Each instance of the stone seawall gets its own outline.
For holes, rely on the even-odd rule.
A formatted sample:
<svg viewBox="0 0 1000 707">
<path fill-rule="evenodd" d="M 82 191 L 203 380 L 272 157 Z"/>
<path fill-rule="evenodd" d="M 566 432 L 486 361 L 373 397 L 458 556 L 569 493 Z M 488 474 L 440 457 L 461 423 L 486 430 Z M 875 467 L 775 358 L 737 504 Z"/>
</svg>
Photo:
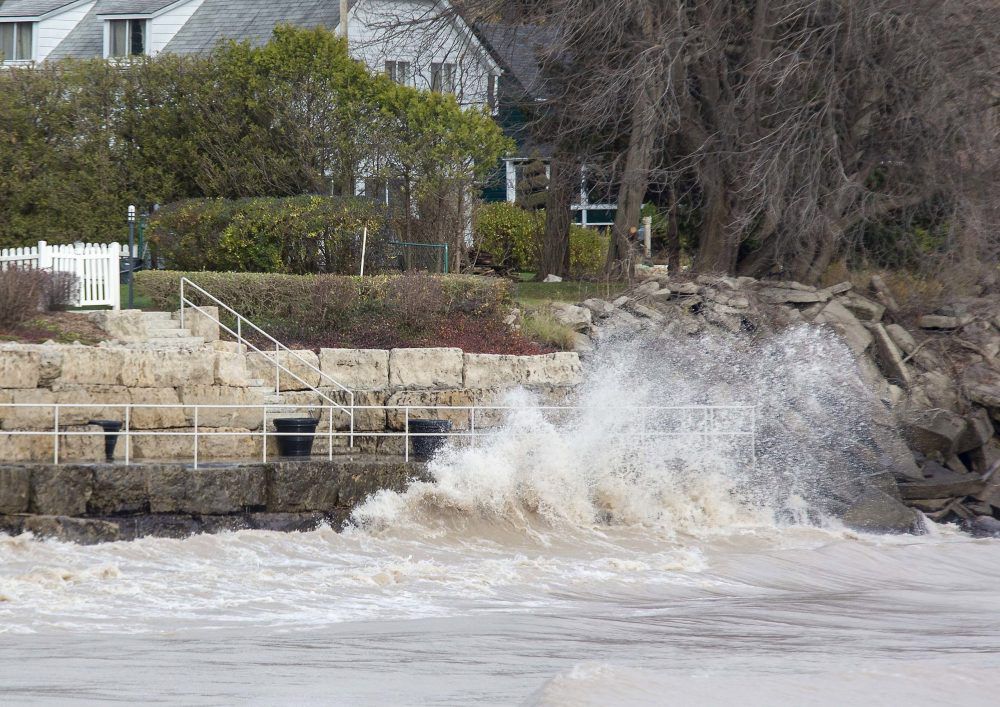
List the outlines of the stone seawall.
<svg viewBox="0 0 1000 707">
<path fill-rule="evenodd" d="M 250 352 L 234 343 L 217 341 L 195 349 L 168 350 L 131 345 L 72 346 L 54 345 L 0 345 L 0 462 L 52 461 L 56 442 L 52 434 L 20 435 L 11 432 L 51 432 L 56 419 L 51 404 L 74 405 L 59 411 L 59 461 L 97 461 L 103 459 L 103 430 L 87 423 L 96 419 L 125 420 L 124 406 L 129 406 L 130 455 L 135 460 L 191 460 L 194 449 L 194 406 L 203 406 L 198 415 L 200 459 L 260 459 L 262 454 L 264 419 L 260 409 L 249 406 L 317 406 L 311 411 L 287 407 L 283 414 L 318 416 L 321 431 L 348 432 L 351 417 L 308 389 L 313 386 L 340 405 L 350 405 L 351 396 L 322 376 L 320 371 L 353 392 L 355 406 L 465 406 L 494 404 L 504 391 L 518 386 L 533 390 L 549 402 L 560 402 L 580 380 L 582 367 L 575 352 L 526 357 L 471 354 L 448 348 L 377 350 L 333 349 L 295 352 L 317 371 L 285 352 L 278 359 L 293 375 L 275 369 L 274 358 Z M 361 435 L 356 441 L 363 450 L 402 454 L 403 440 L 370 434 L 404 430 L 404 415 L 393 409 L 356 410 L 353 430 Z M 445 416 L 461 431 L 472 424 L 468 411 L 436 412 L 414 409 L 411 418 Z M 314 452 L 324 454 L 329 446 L 329 438 L 319 437 Z M 268 458 L 277 455 L 276 439 L 268 438 Z M 334 437 L 334 446 L 347 447 L 347 437 Z M 488 426 L 489 416 L 477 419 L 477 425 Z M 11 407 L 4 404 L 38 405 L 42 407 Z M 247 409 L 226 409 L 233 405 L 244 405 Z"/>
<path fill-rule="evenodd" d="M 145 464 L 130 466 L 99 464 L 12 464 L 0 466 L 0 531 L 14 535 L 29 531 L 37 536 L 84 543 L 130 540 L 145 536 L 184 537 L 195 533 L 253 529 L 288 531 L 312 530 L 324 522 L 339 530 L 353 509 L 372 493 L 383 489 L 402 491 L 414 480 L 427 478 L 423 464 L 385 457 L 374 460 L 343 457 L 328 461 L 286 462 L 206 466 L 196 469 L 180 464 Z"/>
</svg>

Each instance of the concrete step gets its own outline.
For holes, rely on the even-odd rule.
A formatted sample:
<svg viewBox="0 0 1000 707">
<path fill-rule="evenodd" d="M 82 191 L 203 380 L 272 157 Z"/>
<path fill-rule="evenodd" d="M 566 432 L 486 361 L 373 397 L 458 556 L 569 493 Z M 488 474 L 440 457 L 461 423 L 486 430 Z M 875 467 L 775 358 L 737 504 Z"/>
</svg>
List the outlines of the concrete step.
<svg viewBox="0 0 1000 707">
<path fill-rule="evenodd" d="M 193 338 L 189 330 L 177 328 L 157 328 L 149 328 L 148 333 L 150 339 L 187 338 Z"/>
<path fill-rule="evenodd" d="M 173 315 L 169 312 L 149 311 L 143 311 L 141 314 L 142 319 L 147 321 L 156 320 L 171 320 Z"/>
<path fill-rule="evenodd" d="M 254 388 L 259 388 L 266 387 L 265 381 L 261 379 L 249 379 L 247 387 Z M 273 388 L 269 389 L 273 392 Z"/>
<path fill-rule="evenodd" d="M 157 338 L 151 338 L 142 343 L 164 348 L 194 348 L 203 346 L 205 342 L 203 337 L 185 336 L 187 337 Z"/>
</svg>

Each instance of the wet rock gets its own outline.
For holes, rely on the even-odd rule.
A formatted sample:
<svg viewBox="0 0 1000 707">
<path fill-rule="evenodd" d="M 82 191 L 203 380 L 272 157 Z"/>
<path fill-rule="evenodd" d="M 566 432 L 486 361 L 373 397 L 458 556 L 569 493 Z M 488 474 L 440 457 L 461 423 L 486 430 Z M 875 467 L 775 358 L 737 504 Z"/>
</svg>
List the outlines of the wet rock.
<svg viewBox="0 0 1000 707">
<path fill-rule="evenodd" d="M 96 516 L 141 513 L 148 512 L 150 507 L 149 495 L 147 489 L 146 476 L 149 470 L 136 466 L 101 465 L 93 467 L 93 482 L 90 496 L 87 502 L 87 514 Z"/>
<path fill-rule="evenodd" d="M 27 468 L 11 466 L 0 467 L 0 514 L 14 514 L 25 513 L 29 510 L 30 487 L 30 473 Z"/>
<path fill-rule="evenodd" d="M 900 421 L 904 435 L 913 448 L 925 455 L 939 453 L 947 457 L 954 453 L 958 441 L 966 431 L 967 423 L 960 415 L 941 409 L 920 411 L 912 411 L 901 414 Z"/>
<path fill-rule="evenodd" d="M 906 482 L 899 484 L 900 494 L 904 500 L 917 499 L 952 498 L 970 496 L 977 494 L 983 491 L 985 484 L 977 475 L 951 473 L 947 475 L 940 475 L 924 481 Z"/>
<path fill-rule="evenodd" d="M 270 472 L 266 505 L 268 512 L 291 513 L 314 512 L 324 512 L 334 508 L 339 504 L 340 472 L 338 466 L 319 463 L 305 463 L 283 462 L 272 464 Z"/>
<path fill-rule="evenodd" d="M 281 532 L 307 532 L 315 530 L 322 525 L 331 521 L 330 515 L 323 513 L 253 513 L 246 516 L 247 527 L 258 530 Z"/>
<path fill-rule="evenodd" d="M 873 338 L 871 334 L 852 313 L 837 301 L 830 301 L 816 317 L 814 321 L 819 324 L 827 324 L 840 334 L 851 349 L 857 356 L 861 356 L 873 342 Z"/>
<path fill-rule="evenodd" d="M 965 528 L 972 536 L 980 538 L 1000 538 L 1000 521 L 991 516 L 984 516 L 980 515 L 965 524 Z"/>
<path fill-rule="evenodd" d="M 881 490 L 869 488 L 842 514 L 841 518 L 845 525 L 856 530 L 875 533 L 889 533 L 898 534 L 913 533 L 920 534 L 924 532 L 923 520 L 918 512 L 906 506 Z"/>
<path fill-rule="evenodd" d="M 39 538 L 50 539 L 87 545 L 105 542 L 113 542 L 122 538 L 118 524 L 101 520 L 60 516 L 38 515 L 24 517 L 21 532 L 30 533 Z"/>
<path fill-rule="evenodd" d="M 93 467 L 82 465 L 40 465 L 31 468 L 31 500 L 29 509 L 32 514 L 59 516 L 80 516 L 85 515 L 93 487 Z"/>
<path fill-rule="evenodd" d="M 246 466 L 204 467 L 196 469 L 165 465 L 146 469 L 147 486 L 149 494 L 150 510 L 155 513 L 231 514 L 254 508 L 265 508 L 267 501 L 267 479 L 264 465 Z"/>
</svg>

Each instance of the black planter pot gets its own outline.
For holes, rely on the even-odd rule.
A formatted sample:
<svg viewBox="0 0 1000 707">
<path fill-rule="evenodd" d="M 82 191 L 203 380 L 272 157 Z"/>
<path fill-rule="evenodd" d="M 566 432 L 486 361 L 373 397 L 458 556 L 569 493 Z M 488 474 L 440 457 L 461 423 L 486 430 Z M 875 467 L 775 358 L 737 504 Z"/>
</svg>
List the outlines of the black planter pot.
<svg viewBox="0 0 1000 707">
<path fill-rule="evenodd" d="M 108 463 L 112 463 L 114 459 L 114 454 L 118 438 L 118 432 L 120 432 L 123 426 L 123 422 L 111 420 L 90 420 L 87 424 L 99 426 L 104 430 L 105 434 L 104 440 L 105 442 L 105 458 Z"/>
<path fill-rule="evenodd" d="M 273 420 L 276 432 L 285 434 L 277 437 L 279 454 L 286 457 L 310 457 L 319 420 L 312 418 L 284 418 Z"/>
<path fill-rule="evenodd" d="M 442 434 L 452 431 L 452 421 L 437 419 L 428 419 L 426 420 L 408 420 L 408 431 L 410 435 L 422 435 L 420 436 L 411 436 L 413 456 L 421 460 L 428 460 L 446 443 L 447 437 Z"/>
</svg>

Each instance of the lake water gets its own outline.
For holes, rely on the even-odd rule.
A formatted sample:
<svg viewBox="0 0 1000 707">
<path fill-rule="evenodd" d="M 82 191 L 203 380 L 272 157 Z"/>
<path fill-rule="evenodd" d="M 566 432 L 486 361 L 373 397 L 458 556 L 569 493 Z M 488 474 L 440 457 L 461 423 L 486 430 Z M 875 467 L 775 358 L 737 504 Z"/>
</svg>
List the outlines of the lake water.
<svg viewBox="0 0 1000 707">
<path fill-rule="evenodd" d="M 854 533 L 823 513 L 823 497 L 867 472 L 838 451 L 865 434 L 869 400 L 854 383 L 842 345 L 814 333 L 792 333 L 768 347 L 740 354 L 624 349 L 593 366 L 578 400 L 587 412 L 556 420 L 525 394 L 499 434 L 473 449 L 450 450 L 431 465 L 436 482 L 415 484 L 404 494 L 381 493 L 355 512 L 354 525 L 342 534 L 327 528 L 301 534 L 246 532 L 84 547 L 24 537 L 0 537 L 0 704 L 162 704 L 511 705 L 995 705 L 1000 696 L 1000 540 L 973 540 L 952 528 L 929 525 L 926 536 L 879 536 Z M 672 404 L 751 403 L 757 406 L 754 454 L 747 455 L 746 438 L 715 433 L 743 429 L 746 420 L 648 411 L 668 399 Z"/>
</svg>

